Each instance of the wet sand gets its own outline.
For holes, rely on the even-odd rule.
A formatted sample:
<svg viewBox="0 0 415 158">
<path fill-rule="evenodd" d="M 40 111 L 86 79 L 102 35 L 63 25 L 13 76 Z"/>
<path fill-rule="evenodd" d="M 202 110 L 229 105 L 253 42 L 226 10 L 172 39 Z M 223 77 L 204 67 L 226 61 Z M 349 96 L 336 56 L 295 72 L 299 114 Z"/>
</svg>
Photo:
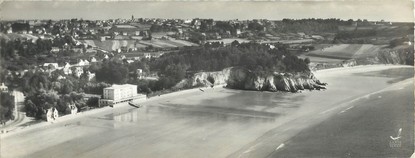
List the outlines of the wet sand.
<svg viewBox="0 0 415 158">
<path fill-rule="evenodd" d="M 413 69 L 413 67 L 384 65 L 362 66 L 350 68 L 338 68 L 318 71 L 315 75 L 322 81 L 328 83 L 327 90 L 323 91 L 306 91 L 302 93 L 264 92 L 246 91 L 226 89 L 218 87 L 205 89 L 205 91 L 193 90 L 172 94 L 151 99 L 143 104 L 143 108 L 124 107 L 107 110 L 86 116 L 55 123 L 44 127 L 25 131 L 1 138 L 1 157 L 229 157 L 267 157 L 282 143 L 292 138 L 302 131 L 315 126 L 325 120 L 330 118 L 354 102 L 369 94 L 377 92 L 391 86 L 402 84 L 402 80 L 414 84 L 412 80 L 404 80 L 413 75 L 401 69 Z M 375 73 L 389 69 L 403 72 L 389 76 L 384 73 Z"/>
</svg>

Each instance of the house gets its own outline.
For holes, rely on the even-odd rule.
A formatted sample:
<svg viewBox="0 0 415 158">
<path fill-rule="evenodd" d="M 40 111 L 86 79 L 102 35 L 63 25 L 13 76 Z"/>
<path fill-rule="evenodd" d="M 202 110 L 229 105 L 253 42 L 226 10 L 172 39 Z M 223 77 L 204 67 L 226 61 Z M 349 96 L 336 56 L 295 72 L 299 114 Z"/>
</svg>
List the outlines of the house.
<svg viewBox="0 0 415 158">
<path fill-rule="evenodd" d="M 236 35 L 240 35 L 241 34 L 241 30 L 240 29 L 236 29 Z"/>
<path fill-rule="evenodd" d="M 61 50 L 57 47 L 52 47 L 51 50 L 52 53 L 57 53 Z"/>
<path fill-rule="evenodd" d="M 67 107 L 65 112 L 67 113 L 65 114 L 71 114 L 69 115 L 75 114 L 79 111 L 78 110 L 76 106 L 74 105 L 76 104 L 69 104 Z"/>
<path fill-rule="evenodd" d="M 57 80 L 60 80 L 65 79 L 67 78 L 61 75 L 60 74 L 57 78 Z"/>
<path fill-rule="evenodd" d="M 86 60 L 80 59 L 77 65 L 80 66 L 85 66 L 89 65 L 89 62 Z"/>
<path fill-rule="evenodd" d="M 152 57 L 150 53 L 144 53 L 144 58 L 150 59 Z"/>
<path fill-rule="evenodd" d="M 99 106 L 111 106 L 115 105 L 119 103 L 126 102 L 138 99 L 146 99 L 146 95 L 140 94 L 137 93 L 137 85 L 125 84 L 123 85 L 115 85 L 103 89 L 103 99 L 100 99 L 99 102 Z"/>
<path fill-rule="evenodd" d="M 4 85 L 6 84 L 2 83 L 1 82 L 0 91 L 3 92 L 7 92 L 8 91 L 8 87 Z"/>
<path fill-rule="evenodd" d="M 89 61 L 88 60 L 84 60 L 84 66 L 85 66 L 89 65 Z"/>
<path fill-rule="evenodd" d="M 134 62 L 134 60 L 128 59 L 127 58 L 126 63 L 128 63 L 129 64 Z"/>
<path fill-rule="evenodd" d="M 53 108 L 48 109 L 46 112 L 45 118 L 47 122 L 50 122 L 56 120 L 59 116 L 58 112 L 56 108 L 52 107 Z"/>
<path fill-rule="evenodd" d="M 84 73 L 83 68 L 84 67 L 78 66 L 76 67 L 74 67 L 74 71 L 73 72 L 75 76 L 79 77 Z"/>
<path fill-rule="evenodd" d="M 137 76 L 138 79 L 142 79 L 144 77 L 143 72 L 143 70 L 142 69 L 138 69 L 136 70 Z"/>
<path fill-rule="evenodd" d="M 95 77 L 95 73 L 90 73 L 92 72 L 88 71 L 86 73 L 89 81 L 93 79 Z"/>
<path fill-rule="evenodd" d="M 68 63 L 66 63 L 63 69 L 64 74 L 69 75 L 67 74 L 72 74 L 72 70 L 70 69 L 71 67 L 72 66 Z"/>
<path fill-rule="evenodd" d="M 96 58 L 94 57 L 92 57 L 90 61 L 92 63 L 97 62 Z"/>
</svg>

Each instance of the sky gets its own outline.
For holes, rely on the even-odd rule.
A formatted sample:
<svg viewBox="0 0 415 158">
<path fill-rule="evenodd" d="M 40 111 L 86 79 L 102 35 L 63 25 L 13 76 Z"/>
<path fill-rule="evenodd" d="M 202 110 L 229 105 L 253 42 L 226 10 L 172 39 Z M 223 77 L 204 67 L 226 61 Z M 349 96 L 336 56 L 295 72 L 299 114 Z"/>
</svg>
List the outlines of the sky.
<svg viewBox="0 0 415 158">
<path fill-rule="evenodd" d="M 382 20 L 396 22 L 414 22 L 414 5 L 412 0 L 342 0 L 298 1 L 283 0 L 261 1 L 183 1 L 116 1 L 106 0 L 93 2 L 89 1 L 3 1 L 0 5 L 0 16 L 1 20 L 33 19 L 52 19 L 57 20 L 62 19 L 81 18 L 87 20 L 99 20 L 123 18 L 139 17 L 146 18 L 179 18 L 183 19 L 200 18 L 212 18 L 216 20 L 221 20 L 238 19 L 242 20 L 251 19 L 259 19 L 280 20 L 284 18 L 298 19 L 307 18 L 338 18 L 346 20 L 349 19 L 366 19 L 370 21 L 377 21 Z"/>
</svg>

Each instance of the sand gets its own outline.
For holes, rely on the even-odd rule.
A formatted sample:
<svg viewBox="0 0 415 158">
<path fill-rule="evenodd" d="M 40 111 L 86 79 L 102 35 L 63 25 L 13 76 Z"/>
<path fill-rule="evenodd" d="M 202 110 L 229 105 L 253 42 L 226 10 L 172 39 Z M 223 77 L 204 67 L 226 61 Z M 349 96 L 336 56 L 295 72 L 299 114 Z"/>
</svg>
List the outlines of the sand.
<svg viewBox="0 0 415 158">
<path fill-rule="evenodd" d="M 7 135 L 1 135 L 1 157 L 228 157 L 243 157 L 254 151 L 265 151 L 260 153 L 267 153 L 268 148 L 274 150 L 280 143 L 288 140 L 302 130 L 327 119 L 343 110 L 353 102 L 392 86 L 400 86 L 404 83 L 414 82 L 411 79 L 395 83 L 388 83 L 393 77 L 364 76 L 360 73 L 399 68 L 414 68 L 405 66 L 380 65 L 360 66 L 348 68 L 339 68 L 317 71 L 315 74 L 320 80 L 329 84 L 326 91 L 305 91 L 301 93 L 278 93 L 232 90 L 219 87 L 211 88 L 205 88 L 203 92 L 198 89 L 187 90 L 152 98 L 143 103 L 144 107 L 139 109 L 128 106 L 122 106 L 115 108 L 110 108 L 73 118 Z M 265 155 L 255 155 L 260 158 Z"/>
</svg>

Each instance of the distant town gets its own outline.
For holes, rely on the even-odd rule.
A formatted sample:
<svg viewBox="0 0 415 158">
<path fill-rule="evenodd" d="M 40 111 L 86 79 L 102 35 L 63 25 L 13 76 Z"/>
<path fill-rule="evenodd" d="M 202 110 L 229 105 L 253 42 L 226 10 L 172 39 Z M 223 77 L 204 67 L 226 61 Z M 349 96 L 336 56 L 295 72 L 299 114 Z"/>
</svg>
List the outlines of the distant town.
<svg viewBox="0 0 415 158">
<path fill-rule="evenodd" d="M 135 100 L 146 100 L 147 98 L 185 89 L 210 86 L 221 84 L 217 78 L 211 77 L 193 84 L 187 81 L 199 73 L 221 71 L 226 68 L 239 66 L 257 72 L 275 72 L 310 77 L 310 71 L 335 67 L 345 67 L 366 64 L 377 64 L 381 63 L 413 65 L 413 23 L 395 23 L 384 21 L 325 19 L 285 19 L 278 21 L 271 21 L 266 19 L 217 21 L 212 19 L 164 19 L 136 18 L 132 15 L 131 19 L 95 20 L 72 19 L 55 21 L 51 20 L 21 20 L 0 22 L 1 62 L 1 107 L 0 116 L 3 128 L 1 132 L 6 133 L 18 125 L 31 123 L 25 117 L 30 117 L 38 120 L 53 121 L 64 115 L 73 115 L 79 112 L 110 106 L 125 102 L 131 103 Z M 305 89 L 302 85 L 298 88 L 276 87 L 269 91 L 288 91 L 297 92 Z M 235 83 L 233 88 L 246 89 L 260 89 L 257 87 L 240 87 Z M 320 86 L 307 86 L 312 89 Z"/>
</svg>

